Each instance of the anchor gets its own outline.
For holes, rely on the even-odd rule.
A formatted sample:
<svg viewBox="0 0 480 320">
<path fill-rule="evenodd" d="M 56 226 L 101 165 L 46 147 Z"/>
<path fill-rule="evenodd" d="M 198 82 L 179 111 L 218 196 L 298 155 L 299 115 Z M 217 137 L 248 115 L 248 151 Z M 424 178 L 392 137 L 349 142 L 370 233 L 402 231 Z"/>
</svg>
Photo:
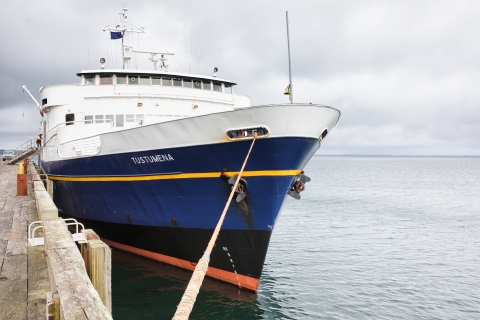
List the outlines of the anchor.
<svg viewBox="0 0 480 320">
<path fill-rule="evenodd" d="M 300 193 L 305 190 L 305 185 L 306 183 L 311 181 L 311 178 L 303 174 L 303 170 L 302 174 L 298 175 L 295 179 L 288 192 L 289 195 L 294 198 L 298 200 L 302 199 L 301 198 Z"/>
<path fill-rule="evenodd" d="M 239 182 L 235 191 L 236 195 L 237 193 L 236 201 L 239 202 L 240 202 L 245 199 L 247 195 L 246 190 L 246 179 L 245 181 L 242 177 Z M 235 175 L 229 179 L 228 182 L 228 183 L 232 185 L 232 190 L 234 185 L 238 177 L 238 175 Z"/>
</svg>

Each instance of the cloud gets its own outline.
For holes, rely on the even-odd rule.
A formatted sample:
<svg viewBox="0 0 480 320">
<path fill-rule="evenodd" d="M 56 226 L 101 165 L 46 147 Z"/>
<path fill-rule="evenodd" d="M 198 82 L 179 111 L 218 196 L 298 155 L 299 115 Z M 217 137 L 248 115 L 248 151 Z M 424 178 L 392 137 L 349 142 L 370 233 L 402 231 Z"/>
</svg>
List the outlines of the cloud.
<svg viewBox="0 0 480 320">
<path fill-rule="evenodd" d="M 146 27 L 147 34 L 127 40 L 140 45 L 140 50 L 155 50 L 173 52 L 170 70 L 195 73 L 210 74 L 215 66 L 220 69 L 219 76 L 237 82 L 236 92 L 250 96 L 254 105 L 288 102 L 282 92 L 288 83 L 288 63 L 285 18 L 285 11 L 289 10 L 294 95 L 295 101 L 326 104 L 342 110 L 342 118 L 325 141 L 319 153 L 404 154 L 480 154 L 479 134 L 480 94 L 476 87 L 480 80 L 480 43 L 477 39 L 480 32 L 480 4 L 476 1 L 424 1 L 420 2 L 336 1 L 325 2 L 311 1 L 256 1 L 228 2 L 216 0 L 196 1 L 128 2 L 130 23 Z M 96 1 L 69 2 L 56 0 L 47 5 L 35 1 L 11 2 L 4 6 L 4 17 L 0 22 L 1 33 L 0 62 L 0 113 L 15 118 L 15 111 L 22 103 L 21 85 L 25 83 L 38 98 L 38 87 L 52 84 L 77 82 L 76 71 L 99 66 L 99 57 L 105 57 L 109 66 L 121 67 L 119 41 L 111 41 L 102 27 L 117 21 L 124 2 L 114 1 Z M 35 107 L 30 105 L 32 122 L 2 120 L 0 147 L 5 147 L 23 132 L 36 135 L 39 117 Z M 135 61 L 139 68 L 149 68 L 147 55 Z"/>
</svg>

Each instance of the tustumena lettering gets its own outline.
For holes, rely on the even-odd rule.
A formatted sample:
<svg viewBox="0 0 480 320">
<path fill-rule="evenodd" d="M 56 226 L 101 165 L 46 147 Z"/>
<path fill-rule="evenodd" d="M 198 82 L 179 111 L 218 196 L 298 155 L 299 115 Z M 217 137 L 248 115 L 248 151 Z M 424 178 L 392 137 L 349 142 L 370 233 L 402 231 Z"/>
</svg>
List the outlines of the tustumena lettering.
<svg viewBox="0 0 480 320">
<path fill-rule="evenodd" d="M 133 157 L 131 158 L 134 163 L 137 164 L 153 163 L 157 162 L 174 161 L 174 158 L 169 154 L 163 154 L 159 155 L 147 156 L 137 157 Z"/>
</svg>

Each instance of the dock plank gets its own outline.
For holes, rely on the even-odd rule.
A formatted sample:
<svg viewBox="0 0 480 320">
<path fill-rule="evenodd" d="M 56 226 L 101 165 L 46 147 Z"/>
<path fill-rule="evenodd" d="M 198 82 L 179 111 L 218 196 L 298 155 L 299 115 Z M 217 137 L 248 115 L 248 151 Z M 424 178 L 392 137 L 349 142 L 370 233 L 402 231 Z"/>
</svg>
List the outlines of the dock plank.
<svg viewBox="0 0 480 320">
<path fill-rule="evenodd" d="M 26 319 L 27 302 L 26 301 L 18 302 L 12 302 L 8 301 L 10 302 L 0 302 L 0 320 L 21 320 Z"/>
<path fill-rule="evenodd" d="M 5 319 L 27 319 L 27 298 L 28 294 L 27 279 L 27 227 L 27 196 L 16 196 L 16 179 L 17 167 L 3 164 L 0 167 L 0 320 Z"/>
<path fill-rule="evenodd" d="M 1 240 L 0 238 L 0 257 L 3 257 L 5 254 L 8 242 L 2 238 Z"/>
<path fill-rule="evenodd" d="M 19 279 L 21 280 L 0 281 L 0 301 L 4 302 L 7 301 L 27 301 L 27 279 Z"/>
<path fill-rule="evenodd" d="M 27 279 L 27 259 L 26 255 L 16 255 L 12 256 L 4 256 L 3 262 L 2 269 L 0 273 L 0 277 L 4 277 L 10 280 L 14 280 Z"/>
</svg>

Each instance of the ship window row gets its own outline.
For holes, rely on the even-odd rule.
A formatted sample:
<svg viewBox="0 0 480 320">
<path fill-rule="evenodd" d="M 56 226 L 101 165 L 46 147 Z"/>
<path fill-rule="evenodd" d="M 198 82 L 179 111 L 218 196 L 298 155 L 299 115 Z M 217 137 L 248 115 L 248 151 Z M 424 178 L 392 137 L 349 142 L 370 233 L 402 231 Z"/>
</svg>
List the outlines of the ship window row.
<svg viewBox="0 0 480 320">
<path fill-rule="evenodd" d="M 146 86 L 154 86 L 175 87 L 192 88 L 202 90 L 232 93 L 232 84 L 223 83 L 223 89 L 221 82 L 196 79 L 188 79 L 176 77 L 149 76 L 127 75 L 100 75 L 99 80 L 99 85 L 111 85 L 115 83 L 117 85 L 129 85 L 135 86 L 139 85 Z M 96 85 L 95 75 L 84 75 L 85 85 Z"/>
<path fill-rule="evenodd" d="M 113 127 L 123 127 L 125 122 L 128 123 L 138 122 L 139 124 L 143 123 L 144 118 L 144 114 L 118 114 L 114 115 L 86 115 L 84 120 L 86 124 L 110 123 Z"/>
</svg>

